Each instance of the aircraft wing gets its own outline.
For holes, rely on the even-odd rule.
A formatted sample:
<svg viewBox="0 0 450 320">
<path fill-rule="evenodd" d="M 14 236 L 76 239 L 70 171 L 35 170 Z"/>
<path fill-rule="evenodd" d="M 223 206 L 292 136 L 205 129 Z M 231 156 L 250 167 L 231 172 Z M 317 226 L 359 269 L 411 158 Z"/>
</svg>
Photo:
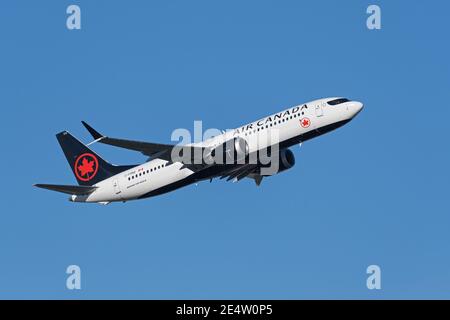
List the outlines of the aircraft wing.
<svg viewBox="0 0 450 320">
<path fill-rule="evenodd" d="M 203 157 L 205 149 L 204 147 L 185 146 L 166 144 L 162 144 L 130 140 L 113 138 L 102 135 L 85 122 L 83 120 L 82 123 L 96 141 L 97 142 L 140 152 L 150 157 L 163 159 L 168 161 L 172 161 L 172 151 L 175 151 L 175 155 L 183 154 L 188 151 L 191 155 L 189 163 L 185 163 L 180 159 L 184 166 L 196 172 L 207 170 L 212 165 L 196 164 L 195 157 L 198 156 Z M 221 179 L 227 178 L 227 181 L 233 180 L 235 181 L 239 181 L 246 177 L 254 179 L 257 185 L 259 186 L 263 177 L 256 173 L 259 165 L 253 164 L 242 164 L 244 165 L 234 166 L 228 170 L 223 171 L 220 175 Z"/>
<path fill-rule="evenodd" d="M 189 151 L 192 158 L 195 155 L 203 155 L 204 148 L 199 147 L 183 146 L 168 144 L 163 144 L 131 140 L 112 138 L 103 135 L 98 132 L 85 122 L 83 120 L 82 123 L 92 136 L 95 140 L 97 142 L 140 152 L 152 158 L 158 158 L 166 160 L 171 161 L 171 155 L 174 148 L 179 150 L 175 150 L 177 155 L 181 153 Z"/>
</svg>

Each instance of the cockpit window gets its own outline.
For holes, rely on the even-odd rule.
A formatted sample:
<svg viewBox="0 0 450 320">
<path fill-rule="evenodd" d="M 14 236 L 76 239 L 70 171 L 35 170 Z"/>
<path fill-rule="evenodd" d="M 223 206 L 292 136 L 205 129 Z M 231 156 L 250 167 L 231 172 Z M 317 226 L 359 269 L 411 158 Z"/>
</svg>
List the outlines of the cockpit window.
<svg viewBox="0 0 450 320">
<path fill-rule="evenodd" d="M 334 106 L 334 105 L 338 105 L 346 102 L 348 102 L 351 100 L 344 98 L 340 98 L 338 99 L 332 100 L 328 102 L 328 104 Z"/>
</svg>

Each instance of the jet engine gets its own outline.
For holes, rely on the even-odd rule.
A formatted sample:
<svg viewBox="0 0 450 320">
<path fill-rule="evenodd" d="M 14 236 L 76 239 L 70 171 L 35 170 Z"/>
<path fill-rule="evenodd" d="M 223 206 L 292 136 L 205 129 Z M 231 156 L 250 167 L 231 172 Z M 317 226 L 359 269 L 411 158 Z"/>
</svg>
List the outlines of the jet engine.
<svg viewBox="0 0 450 320">
<path fill-rule="evenodd" d="M 269 164 L 261 166 L 258 173 L 262 176 L 269 176 L 274 175 L 292 168 L 295 164 L 295 157 L 293 153 L 290 149 L 283 149 L 279 151 L 278 158 L 272 159 Z"/>
<path fill-rule="evenodd" d="M 227 141 L 211 150 L 211 152 L 207 155 L 205 160 L 210 163 L 223 164 L 230 164 L 239 163 L 240 161 L 244 162 L 247 157 L 249 153 L 249 148 L 248 144 L 246 140 L 240 137 L 236 137 Z"/>
<path fill-rule="evenodd" d="M 280 163 L 278 173 L 289 169 L 293 167 L 295 164 L 295 157 L 293 153 L 290 149 L 284 149 L 280 151 L 280 157 L 279 155 Z"/>
</svg>

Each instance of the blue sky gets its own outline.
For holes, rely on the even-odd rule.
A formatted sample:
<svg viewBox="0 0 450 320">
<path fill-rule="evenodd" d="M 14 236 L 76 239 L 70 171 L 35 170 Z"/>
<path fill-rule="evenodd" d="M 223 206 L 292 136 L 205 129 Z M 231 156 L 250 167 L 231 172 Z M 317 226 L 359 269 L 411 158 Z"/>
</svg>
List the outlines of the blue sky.
<svg viewBox="0 0 450 320">
<path fill-rule="evenodd" d="M 448 204 L 449 160 L 448 128 L 450 71 L 447 15 L 450 5 L 443 1 L 96 1 L 7 1 L 0 2 L 0 104 L 2 112 L 2 165 L 0 243 L 0 298 L 187 298 L 191 299 L 232 298 L 299 299 L 312 298 L 450 298 L 450 212 Z M 297 104 L 326 96 L 344 96 L 365 102 L 365 110 L 349 125 L 294 149 L 297 161 L 293 170 L 265 180 L 259 189 L 249 180 L 234 184 L 221 181 L 190 186 L 163 196 L 125 204 L 79 205 L 68 202 L 65 195 L 32 188 L 33 183 L 75 184 L 74 178 L 53 134 L 66 129 L 83 141 L 91 140 L 79 121 L 86 120 L 99 130 L 113 136 L 169 143 L 173 128 L 193 128 L 193 120 L 202 120 L 204 128 L 232 128 Z M 139 154 L 96 144 L 93 148 L 112 163 L 127 164 L 146 160 Z M 68 291 L 65 286 L 67 265 L 78 264 L 82 271 L 82 291 Z M 82 30 L 70 31 L 66 28 L 66 7 L 72 3 L 81 6 Z M 382 30 L 370 32 L 366 27 L 368 4 L 379 4 L 382 11 Z M 382 289 L 371 291 L 366 288 L 366 268 L 373 263 L 382 269 Z"/>
</svg>

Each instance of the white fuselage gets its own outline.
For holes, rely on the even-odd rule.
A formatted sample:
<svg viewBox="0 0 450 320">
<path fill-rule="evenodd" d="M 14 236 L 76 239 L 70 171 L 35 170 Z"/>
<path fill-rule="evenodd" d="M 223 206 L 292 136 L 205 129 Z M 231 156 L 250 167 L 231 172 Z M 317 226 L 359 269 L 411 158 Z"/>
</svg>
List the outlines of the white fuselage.
<svg viewBox="0 0 450 320">
<path fill-rule="evenodd" d="M 344 123 L 350 120 L 362 110 L 361 102 L 351 101 L 336 105 L 329 105 L 327 102 L 337 98 L 326 98 L 293 107 L 251 123 L 242 126 L 201 142 L 191 145 L 201 147 L 212 147 L 217 146 L 233 138 L 240 137 L 247 141 L 250 153 L 263 149 L 277 142 L 281 144 L 284 142 L 295 141 L 291 144 L 298 143 L 297 138 L 314 131 L 315 136 L 320 135 L 320 129 L 339 123 Z M 180 162 L 171 163 L 161 159 L 154 159 L 145 163 L 111 177 L 96 184 L 97 189 L 92 194 L 81 196 L 72 196 L 70 201 L 81 202 L 92 202 L 107 203 L 115 201 L 125 201 L 137 199 L 157 190 L 184 180 L 195 173 Z M 277 137 L 278 141 L 271 140 L 267 137 Z"/>
</svg>

